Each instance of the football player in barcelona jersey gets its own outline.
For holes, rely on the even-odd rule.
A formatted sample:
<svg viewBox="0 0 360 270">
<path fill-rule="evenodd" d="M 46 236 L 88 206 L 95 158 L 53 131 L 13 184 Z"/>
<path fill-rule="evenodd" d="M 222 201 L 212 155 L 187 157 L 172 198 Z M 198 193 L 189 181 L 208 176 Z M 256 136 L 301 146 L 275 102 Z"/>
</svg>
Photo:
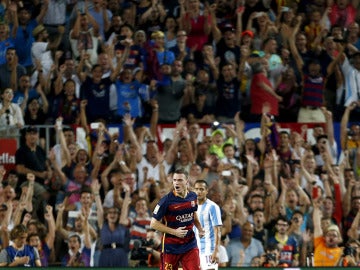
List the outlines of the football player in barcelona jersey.
<svg viewBox="0 0 360 270">
<path fill-rule="evenodd" d="M 175 171 L 173 175 L 173 184 L 174 190 L 163 197 L 154 209 L 153 216 L 151 222 L 151 227 L 163 233 L 162 259 L 160 267 L 161 270 L 177 270 L 180 262 L 184 270 L 200 270 L 199 250 L 197 246 L 197 242 L 193 228 L 194 225 L 197 229 L 200 237 L 204 236 L 205 232 L 201 225 L 196 212 L 198 207 L 197 202 L 197 194 L 188 190 L 189 179 L 188 174 L 185 170 L 180 169 Z"/>
</svg>

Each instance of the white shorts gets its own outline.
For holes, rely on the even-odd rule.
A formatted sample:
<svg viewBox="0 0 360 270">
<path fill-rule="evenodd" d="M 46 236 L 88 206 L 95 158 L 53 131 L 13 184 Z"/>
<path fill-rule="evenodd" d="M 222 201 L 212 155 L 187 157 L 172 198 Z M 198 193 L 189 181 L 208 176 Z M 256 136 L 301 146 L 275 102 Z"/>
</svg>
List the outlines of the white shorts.
<svg viewBox="0 0 360 270">
<path fill-rule="evenodd" d="M 212 263 L 211 255 L 204 255 L 200 254 L 200 262 L 201 270 L 218 270 L 218 263 Z"/>
</svg>

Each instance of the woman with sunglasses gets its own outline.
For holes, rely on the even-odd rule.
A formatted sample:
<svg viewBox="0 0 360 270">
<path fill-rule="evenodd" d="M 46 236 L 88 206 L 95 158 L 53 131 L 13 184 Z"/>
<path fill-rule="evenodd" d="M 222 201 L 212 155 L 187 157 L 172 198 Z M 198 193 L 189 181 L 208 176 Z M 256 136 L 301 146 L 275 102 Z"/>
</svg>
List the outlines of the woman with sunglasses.
<svg viewBox="0 0 360 270">
<path fill-rule="evenodd" d="M 13 90 L 9 88 L 6 88 L 3 92 L 1 96 L 0 109 L 0 126 L 6 127 L 11 126 L 15 126 L 21 129 L 24 125 L 24 120 L 21 109 L 18 104 L 12 103 L 12 100 L 14 96 Z"/>
</svg>

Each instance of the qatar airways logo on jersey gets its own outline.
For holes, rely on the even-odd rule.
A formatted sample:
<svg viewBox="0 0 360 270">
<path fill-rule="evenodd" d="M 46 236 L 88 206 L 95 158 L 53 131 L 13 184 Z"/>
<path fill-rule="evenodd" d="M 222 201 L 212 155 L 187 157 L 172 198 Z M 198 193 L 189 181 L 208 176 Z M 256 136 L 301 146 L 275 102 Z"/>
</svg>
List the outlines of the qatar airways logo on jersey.
<svg viewBox="0 0 360 270">
<path fill-rule="evenodd" d="M 184 222 L 188 222 L 193 220 L 193 213 L 189 213 L 191 214 L 185 214 L 176 216 L 176 220 L 183 223 Z"/>
</svg>

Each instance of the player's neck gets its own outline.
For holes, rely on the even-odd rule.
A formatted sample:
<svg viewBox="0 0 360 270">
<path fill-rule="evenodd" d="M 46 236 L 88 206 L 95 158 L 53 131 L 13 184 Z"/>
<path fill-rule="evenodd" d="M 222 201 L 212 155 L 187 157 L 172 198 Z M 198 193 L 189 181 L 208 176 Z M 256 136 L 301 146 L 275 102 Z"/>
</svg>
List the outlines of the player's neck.
<svg viewBox="0 0 360 270">
<path fill-rule="evenodd" d="M 203 205 L 205 203 L 206 199 L 207 198 L 200 200 L 198 198 L 198 205 Z"/>
<path fill-rule="evenodd" d="M 188 192 L 188 190 L 184 190 L 186 191 L 180 192 L 180 193 L 175 191 L 176 196 L 184 198 L 187 196 Z"/>
</svg>

